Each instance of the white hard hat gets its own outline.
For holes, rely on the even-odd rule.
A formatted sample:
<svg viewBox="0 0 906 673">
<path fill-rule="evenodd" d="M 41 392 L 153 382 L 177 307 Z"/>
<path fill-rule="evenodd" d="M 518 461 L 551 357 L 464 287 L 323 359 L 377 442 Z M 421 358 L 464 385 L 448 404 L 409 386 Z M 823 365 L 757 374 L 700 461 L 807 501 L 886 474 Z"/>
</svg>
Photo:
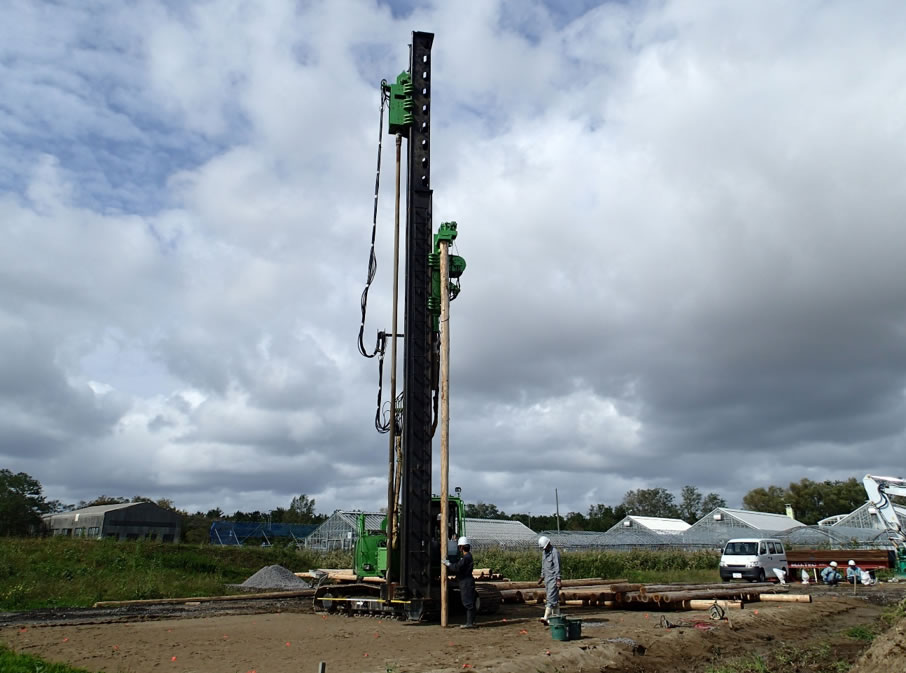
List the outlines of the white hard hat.
<svg viewBox="0 0 906 673">
<path fill-rule="evenodd" d="M 831 567 L 837 567 L 838 565 L 836 561 L 831 561 L 830 564 Z"/>
<path fill-rule="evenodd" d="M 854 566 L 856 565 L 855 561 L 851 559 L 851 560 L 848 561 L 848 565 L 850 566 Z"/>
<path fill-rule="evenodd" d="M 550 540 L 549 538 L 545 536 L 541 536 L 538 540 L 538 546 L 542 549 L 546 548 L 549 543 L 550 545 Z"/>
<path fill-rule="evenodd" d="M 457 544 L 459 546 L 465 546 L 470 545 L 470 542 L 468 537 L 463 536 L 458 539 Z"/>
</svg>

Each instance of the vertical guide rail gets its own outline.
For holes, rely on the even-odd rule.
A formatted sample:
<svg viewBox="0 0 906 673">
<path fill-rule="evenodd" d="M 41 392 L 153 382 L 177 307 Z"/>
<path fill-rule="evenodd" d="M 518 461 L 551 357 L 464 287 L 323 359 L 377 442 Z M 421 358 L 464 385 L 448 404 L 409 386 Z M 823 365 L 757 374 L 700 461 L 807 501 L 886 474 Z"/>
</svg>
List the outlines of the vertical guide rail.
<svg viewBox="0 0 906 673">
<path fill-rule="evenodd" d="M 450 309 L 449 284 L 449 241 L 439 241 L 441 302 L 440 323 L 440 399 L 439 420 L 441 432 L 440 444 L 441 468 L 441 517 L 440 534 L 441 562 L 446 559 L 447 551 L 449 504 L 448 496 L 449 490 L 449 367 L 450 343 L 450 328 L 449 313 Z M 440 572 L 441 626 L 446 627 L 448 623 L 448 609 L 447 572 L 445 567 L 441 565 Z"/>
<path fill-rule="evenodd" d="M 428 309 L 430 290 L 429 256 L 432 242 L 430 163 L 430 94 L 432 33 L 413 32 L 410 54 L 410 69 L 413 91 L 412 123 L 409 128 L 407 178 L 407 214 L 404 385 L 403 462 L 400 521 L 400 581 L 406 595 L 417 602 L 411 608 L 420 612 L 419 600 L 430 597 L 431 572 L 430 542 L 432 525 L 431 517 L 432 403 L 434 343 L 432 322 Z"/>
<path fill-rule="evenodd" d="M 389 470 L 388 477 L 387 542 L 386 577 L 389 583 L 392 577 L 393 537 L 396 504 L 395 473 L 395 456 L 397 428 L 396 423 L 397 373 L 398 290 L 399 282 L 400 197 L 401 153 L 402 134 L 396 134 L 395 175 L 394 246 L 391 339 L 391 363 L 390 390 L 391 410 L 389 428 Z"/>
</svg>

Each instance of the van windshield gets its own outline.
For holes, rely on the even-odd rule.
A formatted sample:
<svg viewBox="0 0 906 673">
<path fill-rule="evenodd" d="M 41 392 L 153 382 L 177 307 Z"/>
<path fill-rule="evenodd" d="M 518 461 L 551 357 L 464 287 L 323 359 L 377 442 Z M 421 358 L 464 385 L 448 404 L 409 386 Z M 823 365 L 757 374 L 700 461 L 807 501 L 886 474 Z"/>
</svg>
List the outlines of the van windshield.
<svg viewBox="0 0 906 673">
<path fill-rule="evenodd" d="M 724 551 L 724 555 L 756 555 L 757 546 L 757 542 L 729 542 Z"/>
</svg>

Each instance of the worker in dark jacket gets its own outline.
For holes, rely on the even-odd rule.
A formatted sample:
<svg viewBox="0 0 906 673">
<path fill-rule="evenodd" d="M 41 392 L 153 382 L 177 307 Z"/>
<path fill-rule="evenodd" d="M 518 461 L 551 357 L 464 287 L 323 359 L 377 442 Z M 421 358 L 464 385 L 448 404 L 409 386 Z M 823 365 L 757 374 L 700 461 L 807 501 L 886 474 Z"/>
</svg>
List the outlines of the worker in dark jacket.
<svg viewBox="0 0 906 673">
<path fill-rule="evenodd" d="M 448 559 L 444 559 L 443 563 L 446 567 L 455 572 L 463 605 L 466 611 L 466 623 L 460 628 L 475 628 L 475 582 L 473 574 L 474 567 L 469 538 L 463 536 L 459 538 L 457 544 L 460 557 L 455 563 L 451 563 Z"/>
</svg>

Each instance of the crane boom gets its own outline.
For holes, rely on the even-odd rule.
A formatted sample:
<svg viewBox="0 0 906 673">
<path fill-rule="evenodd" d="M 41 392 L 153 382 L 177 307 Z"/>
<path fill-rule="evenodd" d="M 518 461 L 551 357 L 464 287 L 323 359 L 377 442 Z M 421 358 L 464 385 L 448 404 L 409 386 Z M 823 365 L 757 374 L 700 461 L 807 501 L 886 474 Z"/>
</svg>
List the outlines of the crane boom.
<svg viewBox="0 0 906 673">
<path fill-rule="evenodd" d="M 888 495 L 906 496 L 906 479 L 896 477 L 880 476 L 868 474 L 863 479 L 863 484 L 871 504 L 876 510 L 888 533 L 888 537 L 895 548 L 897 553 L 897 570 L 899 575 L 906 575 L 906 535 L 893 503 Z"/>
</svg>

